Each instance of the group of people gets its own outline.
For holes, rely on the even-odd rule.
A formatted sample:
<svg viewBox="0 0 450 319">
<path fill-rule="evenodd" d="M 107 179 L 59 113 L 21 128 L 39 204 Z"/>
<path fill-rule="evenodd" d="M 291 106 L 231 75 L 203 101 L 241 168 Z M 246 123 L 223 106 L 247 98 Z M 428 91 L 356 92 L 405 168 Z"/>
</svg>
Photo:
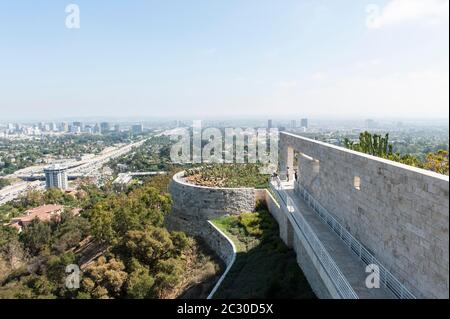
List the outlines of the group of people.
<svg viewBox="0 0 450 319">
<path fill-rule="evenodd" d="M 271 180 L 277 181 L 279 187 L 280 186 L 281 181 L 279 177 L 277 172 L 274 172 L 271 177 L 273 179 Z M 287 171 L 286 178 L 289 183 L 290 180 L 290 168 L 288 167 L 287 166 L 286 171 Z M 298 173 L 297 169 L 294 169 L 294 181 L 297 181 L 298 179 Z"/>
</svg>

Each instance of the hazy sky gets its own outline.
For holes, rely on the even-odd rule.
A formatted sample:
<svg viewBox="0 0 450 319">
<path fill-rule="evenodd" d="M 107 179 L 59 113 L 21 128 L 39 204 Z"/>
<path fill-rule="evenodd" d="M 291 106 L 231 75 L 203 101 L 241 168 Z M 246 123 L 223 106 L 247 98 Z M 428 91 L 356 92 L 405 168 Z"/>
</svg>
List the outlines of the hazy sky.
<svg viewBox="0 0 450 319">
<path fill-rule="evenodd" d="M 448 0 L 180 0 L 71 0 L 80 7 L 80 29 L 69 29 L 65 27 L 67 1 L 52 0 L 0 1 L 0 119 L 25 117 L 54 118 L 72 116 L 160 116 L 201 118 L 215 116 L 269 116 L 412 117 L 448 117 L 449 91 L 449 16 Z"/>
</svg>

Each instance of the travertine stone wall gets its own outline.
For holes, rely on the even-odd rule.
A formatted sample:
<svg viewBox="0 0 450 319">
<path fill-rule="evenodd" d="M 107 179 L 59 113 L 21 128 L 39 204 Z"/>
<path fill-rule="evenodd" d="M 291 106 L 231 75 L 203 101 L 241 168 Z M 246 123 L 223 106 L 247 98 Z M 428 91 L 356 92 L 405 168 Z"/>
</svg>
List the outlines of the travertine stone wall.
<svg viewBox="0 0 450 319">
<path fill-rule="evenodd" d="M 342 224 L 361 242 L 399 279 L 418 297 L 437 298 L 449 298 L 449 180 L 447 176 L 411 167 L 287 133 L 280 133 L 280 170 L 284 171 L 287 165 L 292 168 L 291 149 L 303 154 L 299 159 L 299 182 Z"/>
<path fill-rule="evenodd" d="M 279 226 L 279 235 L 281 239 L 289 248 L 293 248 L 294 244 L 293 233 L 293 229 L 292 225 L 288 219 L 286 213 L 282 211 L 280 205 L 277 201 L 268 190 L 266 193 L 266 201 L 268 209 L 271 214 L 277 222 Z"/>
<path fill-rule="evenodd" d="M 228 214 L 238 214 L 244 212 L 250 212 L 254 211 L 258 200 L 264 199 L 265 194 L 265 190 L 259 190 L 251 188 L 215 188 L 199 186 L 188 183 L 183 178 L 185 172 L 180 172 L 173 177 L 170 187 L 170 191 L 173 201 L 172 212 L 167 218 L 169 226 L 177 227 L 193 235 L 201 235 L 206 221 L 215 219 Z"/>
<path fill-rule="evenodd" d="M 224 261 L 227 266 L 233 261 L 233 257 L 235 253 L 233 246 L 227 238 L 221 233 L 209 222 L 207 222 L 204 227 L 201 236 L 205 241 L 208 246 L 215 251 L 218 256 Z"/>
</svg>

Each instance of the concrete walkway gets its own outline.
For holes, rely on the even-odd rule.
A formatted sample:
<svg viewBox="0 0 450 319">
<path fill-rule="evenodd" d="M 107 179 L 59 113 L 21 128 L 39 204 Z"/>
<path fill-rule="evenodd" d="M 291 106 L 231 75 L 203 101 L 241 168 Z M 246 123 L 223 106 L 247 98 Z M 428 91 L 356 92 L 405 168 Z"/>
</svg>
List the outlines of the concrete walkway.
<svg viewBox="0 0 450 319">
<path fill-rule="evenodd" d="M 371 289 L 367 288 L 365 284 L 365 280 L 368 275 L 365 271 L 366 266 L 334 232 L 306 203 L 302 198 L 294 193 L 293 187 L 286 187 L 287 185 L 283 183 L 284 189 L 295 203 L 300 212 L 295 211 L 294 214 L 301 214 L 305 219 L 335 262 L 354 290 L 360 299 L 390 299 L 395 297 L 390 291 L 383 287 Z"/>
</svg>

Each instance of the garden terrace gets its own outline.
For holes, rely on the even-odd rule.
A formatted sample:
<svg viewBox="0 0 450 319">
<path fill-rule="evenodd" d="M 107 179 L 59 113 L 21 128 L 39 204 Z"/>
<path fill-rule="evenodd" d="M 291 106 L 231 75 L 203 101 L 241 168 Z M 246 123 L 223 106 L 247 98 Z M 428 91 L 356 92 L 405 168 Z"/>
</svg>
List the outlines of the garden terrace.
<svg viewBox="0 0 450 319">
<path fill-rule="evenodd" d="M 255 188 L 260 189 L 268 187 L 268 181 L 269 175 L 262 173 L 262 165 L 256 164 L 213 164 L 197 168 L 190 169 L 185 172 L 185 178 L 186 182 L 200 186 L 226 188 Z"/>
</svg>

